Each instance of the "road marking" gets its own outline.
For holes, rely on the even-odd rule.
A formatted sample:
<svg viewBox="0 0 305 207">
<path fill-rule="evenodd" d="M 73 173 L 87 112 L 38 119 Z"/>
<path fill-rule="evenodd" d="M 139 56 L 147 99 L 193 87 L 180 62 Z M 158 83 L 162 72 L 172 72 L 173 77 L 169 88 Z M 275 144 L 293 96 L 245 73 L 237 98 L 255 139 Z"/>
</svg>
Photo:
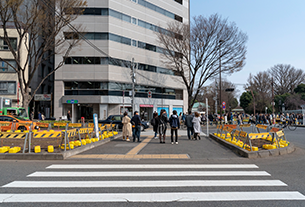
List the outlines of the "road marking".
<svg viewBox="0 0 305 207">
<path fill-rule="evenodd" d="M 79 202 L 144 202 L 191 202 L 214 201 L 241 201 L 274 200 L 305 200 L 305 196 L 300 193 L 296 191 L 282 191 L 278 192 L 270 191 L 265 191 L 263 192 L 193 192 L 181 193 L 177 192 L 171 193 L 99 193 L 69 194 L 60 193 L 54 194 L 0 194 L 0 203 L 11 203 L 16 202 L 25 203 L 29 203 L 46 202 L 50 203 L 57 202 L 70 202 L 74 203 Z"/>
<path fill-rule="evenodd" d="M 127 155 L 135 155 L 139 153 L 148 143 L 152 140 L 153 136 L 151 136 L 149 137 L 144 140 L 139 144 L 128 152 Z"/>
<path fill-rule="evenodd" d="M 288 186 L 280 180 L 167 180 L 165 181 L 15 181 L 1 187 L 8 188 L 110 188 L 141 187 L 199 187 L 222 186 Z"/>
<path fill-rule="evenodd" d="M 170 177 L 179 176 L 271 176 L 270 174 L 265 171 L 123 171 L 117 172 L 115 171 L 111 172 L 107 171 L 103 172 L 90 171 L 84 172 L 55 172 L 57 171 L 52 172 L 48 171 L 49 172 L 43 172 L 38 171 L 31 174 L 26 177 L 120 177 L 118 176 L 127 177 L 143 177 L 152 176 L 150 177 L 159 176 L 172 176 Z"/>
<path fill-rule="evenodd" d="M 193 164 L 176 164 L 178 165 L 172 164 L 151 164 L 123 165 L 114 165 L 116 164 L 110 165 L 93 165 L 87 164 L 79 165 L 81 164 L 62 165 L 58 165 L 54 164 L 47 167 L 45 168 L 50 169 L 152 169 L 156 168 L 161 169 L 207 169 L 212 169 L 237 168 L 241 168 L 245 169 L 250 168 L 258 168 L 258 166 L 253 164 L 201 164 L 197 165 Z"/>
<path fill-rule="evenodd" d="M 70 159 L 117 159 L 141 159 L 190 159 L 189 155 L 185 154 L 139 154 L 125 154 L 127 155 L 119 154 L 84 154 L 82 155 L 75 155 L 69 158 Z"/>
</svg>

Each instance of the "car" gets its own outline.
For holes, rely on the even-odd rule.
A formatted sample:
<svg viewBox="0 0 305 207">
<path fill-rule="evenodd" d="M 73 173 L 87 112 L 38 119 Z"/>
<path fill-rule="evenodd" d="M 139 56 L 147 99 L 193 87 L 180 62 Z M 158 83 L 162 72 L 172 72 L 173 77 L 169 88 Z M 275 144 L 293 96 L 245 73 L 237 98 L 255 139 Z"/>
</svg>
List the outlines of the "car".
<svg viewBox="0 0 305 207">
<path fill-rule="evenodd" d="M 105 124 L 116 124 L 118 127 L 118 129 L 122 129 L 123 126 L 122 121 L 123 115 L 111 115 L 105 120 L 99 120 L 98 123 Z M 144 121 L 141 121 L 141 130 L 143 131 L 148 128 L 149 128 L 149 123 Z"/>
<path fill-rule="evenodd" d="M 1 131 L 5 131 L 13 129 L 12 128 L 12 126 L 15 122 L 16 126 L 14 128 L 17 130 L 21 130 L 22 132 L 30 129 L 30 125 L 33 124 L 33 126 L 35 129 L 39 129 L 38 125 L 37 127 L 36 124 L 36 123 L 30 120 L 26 119 L 22 117 L 10 115 L 0 115 L 0 119 Z"/>
</svg>

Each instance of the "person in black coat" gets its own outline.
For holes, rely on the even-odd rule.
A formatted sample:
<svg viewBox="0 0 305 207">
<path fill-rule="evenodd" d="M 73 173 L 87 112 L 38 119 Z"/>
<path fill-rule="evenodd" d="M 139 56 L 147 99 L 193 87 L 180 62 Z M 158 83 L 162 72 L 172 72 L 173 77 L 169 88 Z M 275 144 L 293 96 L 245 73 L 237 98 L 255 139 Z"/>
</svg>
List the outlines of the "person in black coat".
<svg viewBox="0 0 305 207">
<path fill-rule="evenodd" d="M 159 136 L 160 140 L 160 143 L 165 143 L 165 139 L 167 127 L 167 123 L 169 122 L 167 116 L 166 112 L 163 108 L 160 112 L 160 115 L 159 115 L 157 120 Z M 161 138 L 163 137 L 163 142 Z"/>
</svg>

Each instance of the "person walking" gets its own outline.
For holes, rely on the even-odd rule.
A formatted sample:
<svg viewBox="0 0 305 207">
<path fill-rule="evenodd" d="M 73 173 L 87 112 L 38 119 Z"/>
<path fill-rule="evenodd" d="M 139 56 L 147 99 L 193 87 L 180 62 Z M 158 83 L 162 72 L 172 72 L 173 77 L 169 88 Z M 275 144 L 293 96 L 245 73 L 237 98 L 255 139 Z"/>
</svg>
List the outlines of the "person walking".
<svg viewBox="0 0 305 207">
<path fill-rule="evenodd" d="M 70 121 L 71 121 L 71 115 L 70 111 L 68 111 L 67 116 L 67 120 Z"/>
<path fill-rule="evenodd" d="M 131 120 L 132 126 L 133 124 L 133 141 L 134 143 L 136 138 L 137 138 L 139 143 L 140 141 L 140 136 L 141 126 L 141 122 L 138 111 L 136 111 L 135 110 L 134 115 Z"/>
<path fill-rule="evenodd" d="M 200 123 L 201 119 L 200 118 L 200 114 L 197 112 L 195 112 L 195 116 L 192 121 L 194 130 L 194 139 L 197 140 L 197 136 L 200 141 L 200 136 L 199 136 L 201 131 L 201 127 Z"/>
<path fill-rule="evenodd" d="M 165 143 L 165 139 L 167 127 L 168 120 L 166 112 L 164 109 L 161 109 L 160 114 L 158 117 L 158 122 L 157 120 L 158 125 L 158 129 L 159 133 L 160 143 Z M 162 142 L 162 138 L 163 136 L 163 140 Z"/>
<path fill-rule="evenodd" d="M 38 120 L 41 121 L 42 120 L 42 116 L 41 112 L 38 112 Z"/>
<path fill-rule="evenodd" d="M 151 124 L 153 127 L 154 135 L 154 139 L 155 139 L 159 138 L 157 137 L 158 131 L 158 125 L 157 121 L 158 117 L 158 113 L 156 112 L 153 113 L 153 118 L 151 120 Z"/>
<path fill-rule="evenodd" d="M 132 120 L 128 117 L 128 113 L 126 112 L 125 111 L 124 116 L 122 119 L 123 128 L 122 130 L 123 136 L 123 140 L 130 141 L 129 137 L 131 136 L 132 132 L 132 126 L 130 121 Z"/>
<path fill-rule="evenodd" d="M 178 144 L 178 129 L 180 129 L 180 123 L 179 119 L 177 115 L 177 111 L 175 110 L 174 109 L 173 113 L 170 118 L 169 121 L 171 128 L 171 144 L 174 144 L 174 141 L 173 138 L 175 132 L 175 143 Z"/>
<path fill-rule="evenodd" d="M 188 114 L 185 119 L 185 124 L 187 127 L 187 135 L 189 140 L 191 139 L 191 135 L 193 135 L 193 125 L 192 121 L 194 117 L 191 113 L 191 111 L 189 111 Z"/>
</svg>

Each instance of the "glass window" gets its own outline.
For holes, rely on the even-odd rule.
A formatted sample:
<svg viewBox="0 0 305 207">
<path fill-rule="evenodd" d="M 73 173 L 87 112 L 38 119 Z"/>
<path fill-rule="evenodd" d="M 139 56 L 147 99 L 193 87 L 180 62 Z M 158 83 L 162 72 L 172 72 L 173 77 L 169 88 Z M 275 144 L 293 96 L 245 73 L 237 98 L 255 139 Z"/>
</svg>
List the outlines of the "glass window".
<svg viewBox="0 0 305 207">
<path fill-rule="evenodd" d="M 0 82 L 0 94 L 16 94 L 16 82 Z"/>
<path fill-rule="evenodd" d="M 121 43 L 121 38 L 122 40 L 121 36 L 120 36 L 113 34 L 109 34 L 109 40 L 110 40 Z"/>
<path fill-rule="evenodd" d="M 132 22 L 133 24 L 137 24 L 137 19 L 136 18 L 132 18 Z"/>
<path fill-rule="evenodd" d="M 131 23 L 131 17 L 127 15 L 123 14 L 122 15 L 122 20 L 127 22 Z"/>
<path fill-rule="evenodd" d="M 122 43 L 124 44 L 131 45 L 131 39 L 130 38 L 122 37 L 121 42 Z"/>
<path fill-rule="evenodd" d="M 2 39 L 0 39 L 0 50 L 9 50 L 9 47 L 6 41 Z M 17 38 L 9 38 L 10 43 L 13 49 L 16 50 L 17 50 Z"/>
<path fill-rule="evenodd" d="M 83 34 L 86 39 L 93 40 L 95 39 L 95 37 L 94 33 L 86 33 L 84 34 Z"/>
<path fill-rule="evenodd" d="M 132 40 L 132 46 L 138 47 L 137 46 L 137 41 L 136 40 Z"/>
<path fill-rule="evenodd" d="M 94 33 L 94 39 L 97 40 L 108 40 L 109 38 L 109 34 L 107 33 Z"/>
<path fill-rule="evenodd" d="M 109 15 L 116 18 L 121 19 L 122 19 L 122 14 L 119 12 L 115 11 L 111 9 L 109 9 Z"/>
<path fill-rule="evenodd" d="M 108 16 L 109 14 L 109 9 L 105 8 L 102 8 L 101 11 L 101 15 L 104 16 Z"/>
<path fill-rule="evenodd" d="M 80 57 L 72 57 L 72 64 L 82 64 L 82 58 Z"/>
<path fill-rule="evenodd" d="M 13 69 L 17 67 L 17 65 L 15 61 L 13 60 L 5 60 L 10 64 L 5 63 L 7 62 L 1 61 L 0 62 L 0 72 L 17 72 Z"/>
</svg>

